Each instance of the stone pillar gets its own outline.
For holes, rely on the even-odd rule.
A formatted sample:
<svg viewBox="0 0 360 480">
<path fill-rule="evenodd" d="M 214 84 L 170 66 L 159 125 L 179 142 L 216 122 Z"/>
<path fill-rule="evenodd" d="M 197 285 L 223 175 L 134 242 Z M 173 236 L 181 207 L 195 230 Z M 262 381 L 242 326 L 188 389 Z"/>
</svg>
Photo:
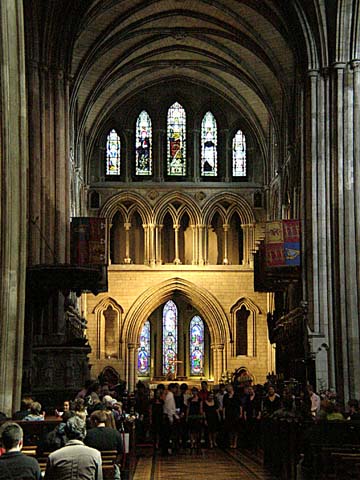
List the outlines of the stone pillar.
<svg viewBox="0 0 360 480">
<path fill-rule="evenodd" d="M 217 383 L 220 381 L 221 376 L 224 371 L 224 345 L 222 344 L 212 344 L 211 347 L 212 352 L 213 356 L 213 372 L 214 382 Z"/>
<path fill-rule="evenodd" d="M 205 239 L 206 225 L 198 225 L 198 264 L 202 266 L 205 264 Z"/>
<path fill-rule="evenodd" d="M 192 134 L 193 142 L 193 181 L 198 183 L 199 182 L 201 177 L 200 172 L 201 155 L 200 148 L 200 130 L 198 129 L 193 129 L 190 133 Z"/>
<path fill-rule="evenodd" d="M 164 173 L 165 167 L 167 160 L 166 155 L 166 150 L 164 151 L 164 144 L 165 130 L 160 129 L 155 132 L 157 143 L 157 159 L 153 158 L 154 178 L 155 182 L 164 182 Z M 153 155 L 155 153 L 153 150 Z"/>
<path fill-rule="evenodd" d="M 181 261 L 179 257 L 179 249 L 178 238 L 180 226 L 179 224 L 176 224 L 172 227 L 174 228 L 175 236 L 175 258 L 173 262 L 176 266 L 177 265 L 181 264 Z"/>
<path fill-rule="evenodd" d="M 161 238 L 161 234 L 163 226 L 164 225 L 157 225 L 156 228 L 155 232 L 156 238 L 155 244 L 156 250 L 156 263 L 157 265 L 161 265 L 162 263 L 162 258 L 161 249 L 162 245 Z"/>
<path fill-rule="evenodd" d="M 149 264 L 149 229 L 147 224 L 143 224 L 144 234 L 144 264 Z"/>
<path fill-rule="evenodd" d="M 211 225 L 204 225 L 204 244 L 203 242 L 204 248 L 204 254 L 203 256 L 204 260 L 204 264 L 207 265 L 208 263 L 208 231 L 211 227 Z"/>
<path fill-rule="evenodd" d="M 223 225 L 224 235 L 224 244 L 223 265 L 227 265 L 229 264 L 228 255 L 228 236 L 229 224 L 225 224 Z"/>
<path fill-rule="evenodd" d="M 107 241 L 108 261 L 108 265 L 111 265 L 111 230 L 113 225 L 112 223 L 108 223 L 108 228 Z"/>
<path fill-rule="evenodd" d="M 124 223 L 125 233 L 125 254 L 124 263 L 127 264 L 131 264 L 130 249 L 130 235 L 131 223 L 127 222 Z"/>
<path fill-rule="evenodd" d="M 128 343 L 128 370 L 127 374 L 128 384 L 128 390 L 129 392 L 133 392 L 135 388 L 136 372 L 137 365 L 136 364 L 135 357 L 135 353 L 137 353 L 136 344 L 132 343 Z"/>
<path fill-rule="evenodd" d="M 192 260 L 191 264 L 194 265 L 198 264 L 198 249 L 197 234 L 197 230 L 196 225 L 191 225 L 192 237 Z"/>
<path fill-rule="evenodd" d="M 156 265 L 155 264 L 155 226 L 154 224 L 150 224 L 148 225 L 149 231 L 149 264 L 152 266 Z"/>
<path fill-rule="evenodd" d="M 0 134 L 0 144 L 2 155 L 0 166 L 0 197 L 1 201 L 0 222 L 2 234 L 0 238 L 2 257 L 0 264 L 0 396 L 0 410 L 10 416 L 20 405 L 22 376 L 23 368 L 24 318 L 26 262 L 27 171 L 28 165 L 27 109 L 26 100 L 23 7 L 23 0 L 2 0 L 0 4 L 0 27 L 2 58 L 0 69 L 0 111 L 2 128 Z"/>
<path fill-rule="evenodd" d="M 127 152 L 125 156 L 125 182 L 127 183 L 131 182 L 132 174 L 132 166 L 135 165 L 134 153 L 135 148 L 134 133 L 133 129 L 127 129 L 125 130 L 126 142 L 126 152 Z M 134 160 L 132 163 L 133 158 Z"/>
<path fill-rule="evenodd" d="M 232 146 L 229 142 L 229 129 L 221 129 L 219 133 L 219 140 L 220 138 L 219 146 L 223 146 L 222 150 L 224 153 L 224 158 L 218 160 L 222 160 L 218 163 L 225 165 L 224 166 L 221 172 L 221 177 L 224 182 L 230 182 L 232 177 L 232 161 L 231 150 Z"/>
</svg>

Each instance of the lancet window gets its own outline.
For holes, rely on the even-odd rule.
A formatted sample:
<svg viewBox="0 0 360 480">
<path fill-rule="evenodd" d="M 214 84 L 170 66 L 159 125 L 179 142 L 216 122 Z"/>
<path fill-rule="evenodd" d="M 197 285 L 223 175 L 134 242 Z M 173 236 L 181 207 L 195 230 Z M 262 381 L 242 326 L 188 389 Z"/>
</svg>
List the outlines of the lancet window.
<svg viewBox="0 0 360 480">
<path fill-rule="evenodd" d="M 136 126 L 136 175 L 143 176 L 148 176 L 152 175 L 152 128 L 151 119 L 149 115 L 146 111 L 142 111 L 139 115 L 137 119 Z"/>
<path fill-rule="evenodd" d="M 170 299 L 165 305 L 163 309 L 162 339 L 163 341 L 163 374 L 166 375 L 171 373 L 175 373 L 176 369 L 177 353 L 178 346 L 177 342 L 178 338 L 178 331 L 177 333 L 178 325 L 178 310 L 176 304 Z"/>
<path fill-rule="evenodd" d="M 112 129 L 109 133 L 107 137 L 106 148 L 106 175 L 120 175 L 121 171 L 121 143 L 120 138 L 115 129 Z"/>
<path fill-rule="evenodd" d="M 186 114 L 184 109 L 177 101 L 168 109 L 167 126 L 167 174 L 170 176 L 186 176 Z"/>
<path fill-rule="evenodd" d="M 245 136 L 241 130 L 238 130 L 233 138 L 232 149 L 233 154 L 232 161 L 232 175 L 235 177 L 246 177 L 247 173 L 246 164 L 246 140 Z"/>
<path fill-rule="evenodd" d="M 191 321 L 189 330 L 190 336 L 190 371 L 191 375 L 203 375 L 204 371 L 204 324 L 202 319 L 198 316 L 194 316 Z"/>
<path fill-rule="evenodd" d="M 202 121 L 201 132 L 201 176 L 217 176 L 217 125 L 216 120 L 213 114 L 209 110 L 204 116 Z"/>
<path fill-rule="evenodd" d="M 151 347 L 151 327 L 150 322 L 148 319 L 144 324 L 141 331 L 140 338 L 140 345 L 138 353 L 138 374 L 144 376 L 149 375 L 150 371 Z"/>
</svg>

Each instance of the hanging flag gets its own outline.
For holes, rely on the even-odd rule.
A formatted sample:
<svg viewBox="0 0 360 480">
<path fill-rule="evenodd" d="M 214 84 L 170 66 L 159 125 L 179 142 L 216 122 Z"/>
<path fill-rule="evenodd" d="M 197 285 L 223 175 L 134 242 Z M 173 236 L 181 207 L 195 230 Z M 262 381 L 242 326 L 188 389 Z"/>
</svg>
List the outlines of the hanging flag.
<svg viewBox="0 0 360 480">
<path fill-rule="evenodd" d="M 283 220 L 277 221 L 267 222 L 265 226 L 265 240 L 266 262 L 266 267 L 300 266 L 300 220 Z"/>
</svg>

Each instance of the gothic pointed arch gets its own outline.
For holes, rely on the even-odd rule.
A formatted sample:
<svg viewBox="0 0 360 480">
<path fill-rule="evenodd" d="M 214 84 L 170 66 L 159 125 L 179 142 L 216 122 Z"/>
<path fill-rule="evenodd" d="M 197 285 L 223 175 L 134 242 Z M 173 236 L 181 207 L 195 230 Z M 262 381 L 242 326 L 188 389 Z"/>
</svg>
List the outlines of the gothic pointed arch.
<svg viewBox="0 0 360 480">
<path fill-rule="evenodd" d="M 235 205 L 237 206 L 242 224 L 255 224 L 255 219 L 253 211 L 250 205 L 246 199 L 240 195 L 232 193 L 226 192 L 221 192 L 211 197 L 204 205 L 203 210 L 203 215 L 205 223 L 209 224 L 209 219 L 212 215 L 215 210 L 220 208 L 226 212 L 231 206 L 231 208 Z"/>
<path fill-rule="evenodd" d="M 160 198 L 154 207 L 155 215 L 155 220 L 156 224 L 161 224 L 166 213 L 169 211 L 173 212 L 174 219 L 181 217 L 183 211 L 185 210 L 188 212 L 191 223 L 195 225 L 201 223 L 201 213 L 198 205 L 191 196 L 181 192 L 169 192 L 169 193 Z"/>
<path fill-rule="evenodd" d="M 140 195 L 135 192 L 125 191 L 111 197 L 105 202 L 100 211 L 99 214 L 100 217 L 105 217 L 111 220 L 118 209 L 120 208 L 127 213 L 127 217 L 133 210 L 137 209 L 141 217 L 144 224 L 151 223 L 152 217 L 152 211 L 150 206 L 148 202 Z"/>
<path fill-rule="evenodd" d="M 94 307 L 93 312 L 95 315 L 97 332 L 96 353 L 97 359 L 101 360 L 105 359 L 110 360 L 116 360 L 121 359 L 122 355 L 120 346 L 121 330 L 123 324 L 122 319 L 124 311 L 121 305 L 114 299 L 110 297 L 105 297 Z"/>
<path fill-rule="evenodd" d="M 227 339 L 231 339 L 231 329 L 225 313 L 218 300 L 207 290 L 183 278 L 175 277 L 153 286 L 144 291 L 138 299 L 132 305 L 126 315 L 125 320 L 126 326 L 124 332 L 124 337 L 128 343 L 137 343 L 143 323 L 158 306 L 170 300 L 175 292 L 180 294 L 187 299 L 190 304 L 194 305 L 208 325 L 211 339 L 214 344 L 221 344 L 226 345 Z"/>
<path fill-rule="evenodd" d="M 242 297 L 230 309 L 232 327 L 234 334 L 234 341 L 232 345 L 232 355 L 235 357 L 241 356 L 254 357 L 256 356 L 257 324 L 257 317 L 262 314 L 260 309 L 250 298 Z"/>
</svg>

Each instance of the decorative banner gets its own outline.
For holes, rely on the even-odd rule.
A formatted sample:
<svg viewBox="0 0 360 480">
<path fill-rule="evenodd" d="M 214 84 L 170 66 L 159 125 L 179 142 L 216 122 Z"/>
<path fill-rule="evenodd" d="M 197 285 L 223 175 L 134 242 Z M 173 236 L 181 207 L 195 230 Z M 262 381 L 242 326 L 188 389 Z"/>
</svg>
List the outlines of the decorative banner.
<svg viewBox="0 0 360 480">
<path fill-rule="evenodd" d="M 265 235 L 266 267 L 300 266 L 300 220 L 284 220 L 280 221 L 266 222 Z"/>
<path fill-rule="evenodd" d="M 77 217 L 72 218 L 71 227 L 71 263 L 78 265 L 107 265 L 107 245 L 106 236 L 107 234 L 106 219 L 95 217 Z"/>
</svg>

